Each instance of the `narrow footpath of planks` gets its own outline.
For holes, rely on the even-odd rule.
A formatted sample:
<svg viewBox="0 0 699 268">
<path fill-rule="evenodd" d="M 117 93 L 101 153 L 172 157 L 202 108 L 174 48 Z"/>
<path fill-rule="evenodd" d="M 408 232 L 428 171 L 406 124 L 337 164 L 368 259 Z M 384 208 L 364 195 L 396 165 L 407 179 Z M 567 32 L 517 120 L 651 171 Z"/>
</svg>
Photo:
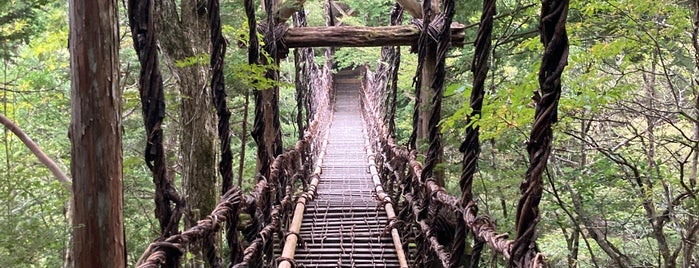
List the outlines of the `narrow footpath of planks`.
<svg viewBox="0 0 699 268">
<path fill-rule="evenodd" d="M 298 267 L 408 267 L 396 232 L 386 231 L 389 216 L 395 217 L 392 211 L 387 212 L 379 205 L 366 150 L 358 97 L 359 80 L 353 79 L 357 72 L 341 72 L 336 75 L 336 100 L 333 124 L 331 128 L 322 166 L 322 172 L 317 188 L 317 194 L 315 199 L 307 202 L 299 234 L 301 240 L 293 258 Z M 288 267 L 289 263 L 282 260 L 280 267 Z"/>
</svg>

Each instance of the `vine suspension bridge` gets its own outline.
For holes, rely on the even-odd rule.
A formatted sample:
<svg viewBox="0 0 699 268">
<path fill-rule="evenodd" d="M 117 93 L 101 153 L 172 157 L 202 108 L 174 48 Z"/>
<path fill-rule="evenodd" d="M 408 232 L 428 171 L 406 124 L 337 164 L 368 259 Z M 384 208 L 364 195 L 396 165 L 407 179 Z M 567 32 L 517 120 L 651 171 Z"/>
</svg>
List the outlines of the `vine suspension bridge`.
<svg viewBox="0 0 699 268">
<path fill-rule="evenodd" d="M 477 128 L 468 127 L 462 149 L 464 155 L 460 197 L 450 195 L 434 177 L 440 144 L 439 123 L 442 92 L 444 86 L 446 51 L 453 45 L 463 44 L 463 27 L 452 23 L 455 1 L 444 1 L 442 12 L 431 17 L 430 0 L 424 1 L 423 18 L 415 18 L 406 29 L 409 36 L 382 49 L 382 56 L 373 73 L 367 66 L 332 74 L 332 49 L 327 49 L 325 65 L 316 64 L 314 48 L 323 44 L 298 44 L 294 56 L 296 61 L 298 108 L 305 111 L 307 121 L 298 120 L 305 131 L 294 146 L 284 151 L 280 149 L 278 87 L 255 93 L 255 124 L 252 131 L 258 146 L 259 175 L 253 190 L 245 195 L 240 188 L 231 185 L 229 118 L 223 81 L 223 55 L 226 43 L 221 34 L 218 1 L 209 0 L 212 52 L 211 61 L 213 76 L 211 86 L 218 115 L 222 159 L 219 167 L 223 178 L 223 196 L 214 211 L 195 226 L 183 231 L 176 230 L 183 203 L 166 177 L 158 173 L 165 161 L 162 150 L 146 150 L 156 154 L 145 156 L 156 178 L 156 191 L 164 194 L 157 200 L 162 236 L 148 247 L 137 263 L 137 267 L 177 267 L 188 246 L 200 242 L 211 267 L 222 267 L 224 262 L 216 253 L 216 235 L 225 229 L 228 267 L 435 267 L 460 267 L 465 264 L 477 264 L 484 246 L 498 253 L 513 267 L 545 267 L 543 255 L 536 247 L 536 226 L 539 216 L 538 202 L 541 197 L 541 175 L 551 148 L 551 126 L 556 120 L 555 114 L 560 93 L 560 76 L 566 61 L 568 45 L 565 29 L 568 1 L 544 1 L 541 16 L 541 34 L 545 49 L 540 74 L 541 86 L 529 145 L 530 167 L 521 188 L 522 195 L 517 210 L 515 240 L 497 232 L 494 224 L 487 215 L 478 215 L 477 203 L 472 199 L 471 186 L 479 149 Z M 400 62 L 399 44 L 413 44 L 419 62 L 416 73 L 416 97 L 421 90 L 432 90 L 430 117 L 420 119 L 429 122 L 428 144 L 424 166 L 418 159 L 413 137 L 408 147 L 398 145 L 393 141 L 397 68 Z M 295 30 L 291 31 L 268 7 L 267 21 L 257 27 L 251 2 L 246 3 L 251 33 L 249 62 L 278 64 L 280 58 L 285 57 L 294 34 L 309 34 L 320 29 L 302 30 L 306 22 L 302 11 L 294 16 Z M 485 0 L 473 63 L 474 83 L 469 120 L 480 115 L 495 5 L 493 0 Z M 155 62 L 156 48 L 154 38 L 139 38 L 134 41 L 142 66 L 142 77 L 159 77 Z M 149 19 L 151 6 L 143 5 L 133 15 L 132 31 L 143 36 L 153 35 L 153 23 L 138 24 Z M 158 133 L 164 107 L 148 107 L 144 105 L 147 133 Z M 143 103 L 159 103 L 163 99 L 161 88 L 141 84 Z M 259 29 L 265 35 L 265 49 L 273 58 L 270 63 L 260 58 L 256 34 Z M 161 132 L 157 135 L 148 134 L 148 145 L 162 148 Z M 392 12 L 392 25 L 399 25 L 402 7 L 397 4 Z M 249 222 L 240 233 L 241 214 L 249 215 Z M 277 81 L 278 73 L 271 67 L 265 76 Z M 329 45 L 362 46 L 361 41 L 354 41 Z M 366 30 L 335 27 L 340 32 Z M 468 236 L 471 240 L 471 250 L 464 254 Z M 416 100 L 416 116 L 420 100 Z"/>
</svg>

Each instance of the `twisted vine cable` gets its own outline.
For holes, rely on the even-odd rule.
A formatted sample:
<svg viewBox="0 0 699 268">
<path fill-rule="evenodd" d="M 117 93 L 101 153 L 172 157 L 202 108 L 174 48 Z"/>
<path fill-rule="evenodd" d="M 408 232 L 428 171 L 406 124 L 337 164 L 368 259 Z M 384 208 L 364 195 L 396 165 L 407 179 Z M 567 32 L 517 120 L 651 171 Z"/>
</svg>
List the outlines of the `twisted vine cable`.
<svg viewBox="0 0 699 268">
<path fill-rule="evenodd" d="M 422 84 L 422 71 L 424 67 L 424 63 L 427 53 L 428 46 L 433 42 L 429 35 L 429 30 L 432 14 L 432 0 L 423 0 L 423 14 L 424 12 L 421 30 L 417 45 L 417 51 L 418 63 L 413 81 L 413 85 L 415 88 L 415 98 L 413 110 L 412 127 L 412 132 L 409 138 L 409 150 L 417 150 L 417 138 L 420 119 L 420 111 Z"/>
<path fill-rule="evenodd" d="M 547 162 L 552 148 L 553 134 L 552 126 L 557 120 L 557 110 L 561 92 L 561 76 L 566 65 L 569 52 L 569 47 L 566 29 L 566 21 L 569 4 L 569 0 L 543 0 L 540 21 L 540 38 L 544 48 L 541 66 L 539 72 L 540 91 L 535 93 L 534 100 L 536 104 L 534 121 L 527 146 L 530 164 L 524 181 L 520 187 L 521 195 L 516 212 L 516 238 L 512 246 L 511 253 L 510 266 L 517 267 L 535 267 L 540 265 L 541 258 L 536 245 L 536 240 L 538 233 L 536 228 L 540 218 L 539 205 L 543 188 L 542 174 L 546 168 Z"/>
<path fill-rule="evenodd" d="M 400 46 L 396 46 L 392 48 L 393 52 L 393 56 L 390 63 L 391 68 L 390 79 L 390 97 L 389 104 L 390 102 L 390 107 L 388 111 L 388 133 L 393 136 L 395 136 L 395 117 L 397 102 L 398 76 L 401 60 L 401 53 Z M 391 11 L 390 24 L 393 25 L 400 25 L 403 20 L 403 7 L 396 3 Z"/>
<path fill-rule="evenodd" d="M 484 0 L 482 13 L 479 27 L 477 37 L 474 43 L 475 48 L 474 57 L 472 61 L 471 70 L 474 76 L 474 81 L 470 99 L 471 114 L 467 117 L 465 137 L 459 148 L 460 152 L 464 154 L 462 162 L 462 172 L 460 178 L 461 197 L 460 202 L 461 206 L 465 207 L 471 203 L 473 198 L 472 187 L 474 175 L 476 171 L 478 158 L 481 150 L 479 140 L 479 127 L 476 121 L 481 117 L 482 113 L 483 100 L 485 95 L 485 83 L 489 69 L 489 59 L 492 41 L 493 20 L 496 13 L 496 0 Z M 463 261 L 462 258 L 465 248 L 465 239 L 468 233 L 468 228 L 465 222 L 458 220 L 452 253 L 453 261 L 453 265 L 459 265 Z M 480 247 L 473 247 L 470 267 L 477 267 L 480 252 L 479 248 L 482 249 L 483 242 L 476 241 L 476 244 L 480 244 Z M 474 209 L 469 212 L 475 216 L 477 213 L 477 209 L 474 204 Z"/>
<path fill-rule="evenodd" d="M 127 9 L 134 45 L 141 67 L 139 81 L 139 89 L 142 106 L 142 111 L 147 138 L 144 156 L 146 164 L 152 173 L 155 187 L 155 213 L 160 225 L 160 241 L 177 233 L 178 227 L 184 205 L 183 199 L 179 196 L 167 169 L 167 163 L 163 143 L 163 135 L 162 122 L 165 116 L 166 110 L 162 76 L 160 72 L 157 45 L 156 32 L 153 15 L 153 2 L 149 0 L 129 0 Z M 180 258 L 167 258 L 164 263 L 164 267 L 178 267 Z"/>
</svg>

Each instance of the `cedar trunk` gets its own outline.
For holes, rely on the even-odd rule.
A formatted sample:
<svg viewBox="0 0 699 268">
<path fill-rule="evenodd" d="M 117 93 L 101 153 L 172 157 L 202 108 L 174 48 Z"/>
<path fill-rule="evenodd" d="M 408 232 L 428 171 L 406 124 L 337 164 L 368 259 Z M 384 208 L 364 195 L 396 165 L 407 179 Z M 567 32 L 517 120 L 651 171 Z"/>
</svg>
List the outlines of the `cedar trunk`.
<svg viewBox="0 0 699 268">
<path fill-rule="evenodd" d="M 183 197 L 187 200 L 184 215 L 185 229 L 195 226 L 198 221 L 210 213 L 214 208 L 217 201 L 216 184 L 216 133 L 215 116 L 209 88 L 209 70 L 208 61 L 202 56 L 209 53 L 209 24 L 206 12 L 202 12 L 198 8 L 207 5 L 206 1 L 196 0 L 182 0 L 180 6 L 178 15 L 175 11 L 179 10 L 176 2 L 171 0 L 164 0 L 160 12 L 161 19 L 159 25 L 160 42 L 166 64 L 173 74 L 181 96 L 180 115 L 180 151 Z M 205 263 L 202 251 L 202 242 L 196 242 L 188 249 L 193 255 L 193 259 L 187 263 L 189 267 Z"/>
<path fill-rule="evenodd" d="M 71 88 L 71 124 L 70 128 L 71 148 L 71 172 L 74 179 L 73 187 L 74 195 L 74 222 L 73 226 L 75 263 L 75 267 L 125 267 L 126 256 L 124 240 L 123 216 L 121 134 L 121 91 L 119 87 L 119 77 L 117 0 L 71 0 L 69 10 L 70 18 Z"/>
</svg>

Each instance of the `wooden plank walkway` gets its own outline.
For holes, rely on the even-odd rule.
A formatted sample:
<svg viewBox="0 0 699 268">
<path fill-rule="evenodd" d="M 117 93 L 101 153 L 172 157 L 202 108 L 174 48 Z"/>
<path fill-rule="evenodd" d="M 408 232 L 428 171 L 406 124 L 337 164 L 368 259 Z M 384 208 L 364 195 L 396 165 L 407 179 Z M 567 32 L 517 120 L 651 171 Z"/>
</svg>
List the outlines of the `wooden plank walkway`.
<svg viewBox="0 0 699 268">
<path fill-rule="evenodd" d="M 390 234 L 383 231 L 387 224 L 386 212 L 378 204 L 368 164 L 358 97 L 359 81 L 352 81 L 356 73 L 337 73 L 336 78 L 336 99 L 334 119 L 330 132 L 317 193 L 317 198 L 307 204 L 301 227 L 300 235 L 303 241 L 297 249 L 295 257 L 297 264 L 302 267 L 400 267 L 395 247 Z"/>
</svg>

